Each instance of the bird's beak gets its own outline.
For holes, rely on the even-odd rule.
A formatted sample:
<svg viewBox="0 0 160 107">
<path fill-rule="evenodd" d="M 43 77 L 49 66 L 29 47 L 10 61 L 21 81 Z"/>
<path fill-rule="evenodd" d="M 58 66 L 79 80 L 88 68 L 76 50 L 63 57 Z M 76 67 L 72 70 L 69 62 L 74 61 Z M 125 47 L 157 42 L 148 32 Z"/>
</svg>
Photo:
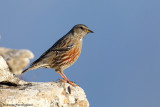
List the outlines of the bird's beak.
<svg viewBox="0 0 160 107">
<path fill-rule="evenodd" d="M 87 33 L 94 33 L 94 32 L 88 29 L 87 28 Z"/>
</svg>

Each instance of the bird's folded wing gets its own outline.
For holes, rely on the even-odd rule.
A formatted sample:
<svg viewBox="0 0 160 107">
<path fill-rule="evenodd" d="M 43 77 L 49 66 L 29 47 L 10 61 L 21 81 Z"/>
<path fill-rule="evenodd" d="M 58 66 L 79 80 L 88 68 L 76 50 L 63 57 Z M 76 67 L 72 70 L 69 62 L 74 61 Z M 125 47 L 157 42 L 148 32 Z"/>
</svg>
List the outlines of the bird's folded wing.
<svg viewBox="0 0 160 107">
<path fill-rule="evenodd" d="M 65 37 L 62 38 L 56 42 L 53 46 L 40 56 L 43 57 L 45 57 L 47 54 L 56 53 L 56 55 L 60 53 L 62 51 L 67 51 L 71 50 L 74 46 L 75 45 L 73 41 L 69 38 L 63 38 Z"/>
</svg>

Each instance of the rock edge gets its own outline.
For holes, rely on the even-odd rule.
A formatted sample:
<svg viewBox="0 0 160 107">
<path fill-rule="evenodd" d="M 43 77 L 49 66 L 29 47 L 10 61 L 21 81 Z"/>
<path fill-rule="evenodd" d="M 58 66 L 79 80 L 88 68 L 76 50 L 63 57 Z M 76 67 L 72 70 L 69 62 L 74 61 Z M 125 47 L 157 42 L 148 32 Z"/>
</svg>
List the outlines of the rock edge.
<svg viewBox="0 0 160 107">
<path fill-rule="evenodd" d="M 8 66 L 2 56 L 0 56 L 0 106 L 3 107 L 11 106 L 24 107 L 24 106 L 29 107 L 89 107 L 89 103 L 87 99 L 83 89 L 78 86 L 74 87 L 67 83 L 61 82 L 49 82 L 45 83 L 41 82 L 26 82 L 17 78 L 9 71 Z"/>
</svg>

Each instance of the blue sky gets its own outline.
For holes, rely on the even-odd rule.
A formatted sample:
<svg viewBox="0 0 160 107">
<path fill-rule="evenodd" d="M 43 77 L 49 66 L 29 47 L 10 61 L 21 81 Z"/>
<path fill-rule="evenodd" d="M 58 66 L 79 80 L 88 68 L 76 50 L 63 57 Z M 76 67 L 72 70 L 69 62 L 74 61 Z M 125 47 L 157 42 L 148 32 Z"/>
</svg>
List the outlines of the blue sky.
<svg viewBox="0 0 160 107">
<path fill-rule="evenodd" d="M 86 35 L 88 36 L 84 37 L 82 53 L 77 62 L 72 66 L 64 71 L 67 77 L 72 81 L 74 81 L 83 88 L 92 107 L 160 107 L 160 77 L 160 22 L 160 0 L 91 0 L 48 0 L 0 0 L 0 34 L 1 36 L 0 45 L 4 47 L 16 49 L 29 49 L 34 53 L 35 57 L 31 62 L 32 62 L 55 43 L 58 39 L 64 35 L 76 24 L 85 24 L 96 33 Z M 55 81 L 61 78 L 56 72 L 50 69 L 37 69 L 32 71 L 28 71 L 23 77 L 28 81 L 44 82 Z"/>
</svg>

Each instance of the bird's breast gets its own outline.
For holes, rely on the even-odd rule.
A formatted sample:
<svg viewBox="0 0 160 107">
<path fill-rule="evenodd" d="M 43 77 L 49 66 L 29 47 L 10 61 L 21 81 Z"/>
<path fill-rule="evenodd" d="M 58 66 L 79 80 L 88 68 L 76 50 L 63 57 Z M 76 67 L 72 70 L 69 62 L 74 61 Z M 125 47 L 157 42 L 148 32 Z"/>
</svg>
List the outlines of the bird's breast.
<svg viewBox="0 0 160 107">
<path fill-rule="evenodd" d="M 78 46 L 77 46 L 75 47 L 74 48 L 67 52 L 67 54 L 66 54 L 62 57 L 62 61 L 63 59 L 64 64 L 67 64 L 71 65 L 77 60 L 80 55 L 81 51 L 81 48 L 80 50 Z"/>
<path fill-rule="evenodd" d="M 82 45 L 81 41 L 80 43 L 74 45 L 74 47 L 68 51 L 64 51 L 59 53 L 56 57 L 55 59 L 54 66 L 51 68 L 58 69 L 62 69 L 63 70 L 69 67 L 76 62 L 76 61 L 80 55 L 82 46 Z"/>
</svg>

